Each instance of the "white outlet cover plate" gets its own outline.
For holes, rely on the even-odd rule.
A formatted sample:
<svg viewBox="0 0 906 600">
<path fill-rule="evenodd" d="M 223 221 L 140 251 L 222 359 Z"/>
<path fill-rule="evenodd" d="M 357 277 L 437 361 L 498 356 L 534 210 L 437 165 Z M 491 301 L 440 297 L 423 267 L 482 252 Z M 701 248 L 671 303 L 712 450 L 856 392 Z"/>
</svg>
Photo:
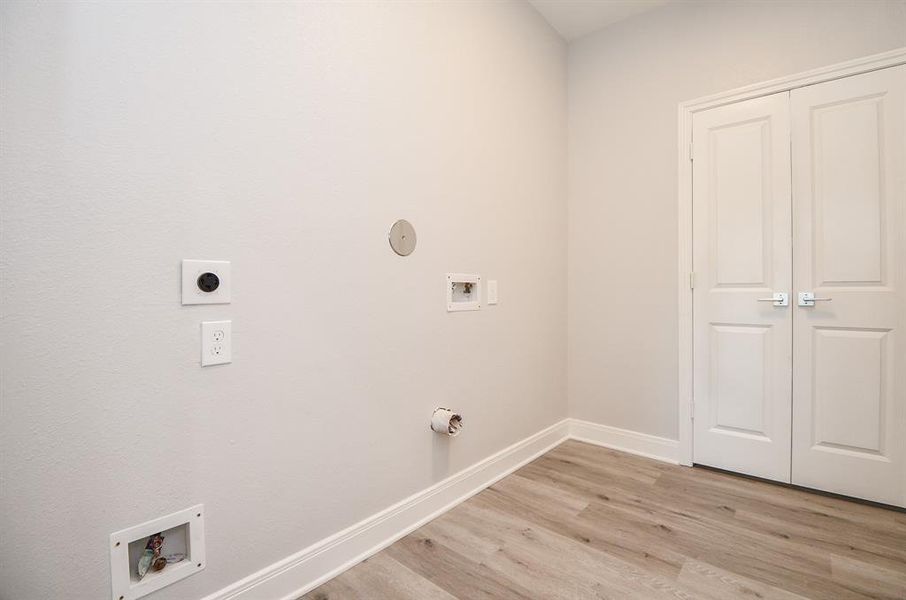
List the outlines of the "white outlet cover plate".
<svg viewBox="0 0 906 600">
<path fill-rule="evenodd" d="M 498 304 L 498 284 L 497 280 L 487 280 L 487 304 L 492 305 Z"/>
<path fill-rule="evenodd" d="M 206 567 L 204 521 L 205 512 L 202 503 L 184 510 L 113 533 L 110 537 L 110 560 L 112 591 L 112 600 L 134 600 L 139 598 L 201 571 Z M 185 560 L 158 572 L 149 573 L 140 581 L 133 580 L 128 550 L 130 542 L 186 524 L 188 525 L 188 555 Z"/>
<path fill-rule="evenodd" d="M 481 300 L 482 295 L 481 278 L 480 274 L 454 273 L 447 273 L 446 278 L 446 303 L 448 312 L 471 311 L 481 310 Z M 471 283 L 473 286 L 472 296 L 477 300 L 468 302 L 457 299 L 454 294 L 454 286 L 459 283 Z"/>
<path fill-rule="evenodd" d="M 201 366 L 207 366 L 231 363 L 231 348 L 232 344 L 231 321 L 209 321 L 201 323 Z"/>
<path fill-rule="evenodd" d="M 182 263 L 182 305 L 210 304 L 225 304 L 231 302 L 231 263 L 227 261 L 184 259 Z M 197 284 L 199 276 L 207 272 L 211 272 L 217 275 L 220 281 L 219 287 L 212 292 L 205 292 L 200 289 Z"/>
</svg>

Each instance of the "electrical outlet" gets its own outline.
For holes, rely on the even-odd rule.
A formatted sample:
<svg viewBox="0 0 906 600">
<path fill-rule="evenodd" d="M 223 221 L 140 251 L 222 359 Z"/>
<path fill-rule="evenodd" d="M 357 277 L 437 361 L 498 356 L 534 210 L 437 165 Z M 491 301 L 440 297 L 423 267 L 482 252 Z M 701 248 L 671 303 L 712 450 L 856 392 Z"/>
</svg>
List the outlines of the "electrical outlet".
<svg viewBox="0 0 906 600">
<path fill-rule="evenodd" d="M 199 260 L 192 260 L 184 259 L 182 263 L 182 288 L 181 292 L 183 305 L 210 304 L 225 304 L 231 302 L 231 263 L 227 261 Z"/>
<path fill-rule="evenodd" d="M 208 366 L 222 364 L 231 363 L 231 321 L 216 321 L 202 322 L 201 362 L 201 366 Z"/>
</svg>

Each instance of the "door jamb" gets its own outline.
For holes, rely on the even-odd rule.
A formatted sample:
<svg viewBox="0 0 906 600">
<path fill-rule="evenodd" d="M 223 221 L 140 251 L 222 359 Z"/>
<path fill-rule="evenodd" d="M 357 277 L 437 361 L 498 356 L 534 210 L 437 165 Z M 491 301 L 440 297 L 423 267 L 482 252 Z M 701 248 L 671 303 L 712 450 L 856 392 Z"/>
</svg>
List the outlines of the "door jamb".
<svg viewBox="0 0 906 600">
<path fill-rule="evenodd" d="M 693 271 L 692 204 L 692 120 L 694 113 L 733 103 L 890 67 L 906 64 L 906 46 L 894 50 L 759 83 L 683 102 L 678 105 L 678 348 L 678 373 L 679 463 L 690 467 L 693 463 L 693 330 L 693 316 L 692 275 Z"/>
</svg>

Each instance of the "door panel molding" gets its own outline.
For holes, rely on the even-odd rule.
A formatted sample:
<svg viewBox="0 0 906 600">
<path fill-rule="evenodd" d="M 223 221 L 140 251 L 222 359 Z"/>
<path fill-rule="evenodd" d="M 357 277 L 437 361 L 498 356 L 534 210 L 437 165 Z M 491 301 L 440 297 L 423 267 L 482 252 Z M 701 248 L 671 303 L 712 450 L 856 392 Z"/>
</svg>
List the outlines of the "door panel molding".
<svg viewBox="0 0 906 600">
<path fill-rule="evenodd" d="M 780 93 L 719 107 L 694 115 L 694 134 L 698 140 L 694 149 L 694 269 L 698 274 L 693 302 L 695 314 L 694 383 L 698 396 L 694 412 L 695 462 L 783 482 L 790 483 L 792 343 L 792 306 L 777 306 L 770 300 L 775 292 L 788 293 L 792 287 L 792 257 L 789 92 Z"/>
<path fill-rule="evenodd" d="M 793 178 L 794 258 L 794 288 L 833 299 L 820 306 L 796 308 L 793 329 L 794 346 L 792 483 L 906 508 L 906 352 L 902 345 L 906 321 L 906 87 L 906 64 L 798 89 L 791 93 Z M 842 286 L 824 285 L 828 280 L 840 282 Z"/>
<path fill-rule="evenodd" d="M 906 47 L 887 52 L 860 58 L 680 103 L 678 107 L 678 289 L 678 368 L 679 464 L 691 465 L 693 460 L 693 310 L 692 286 L 694 282 L 692 237 L 693 233 L 692 208 L 692 120 L 695 113 L 724 105 L 769 95 L 899 65 L 906 64 Z M 877 283 L 853 281 L 838 285 L 856 287 L 886 287 Z"/>
</svg>

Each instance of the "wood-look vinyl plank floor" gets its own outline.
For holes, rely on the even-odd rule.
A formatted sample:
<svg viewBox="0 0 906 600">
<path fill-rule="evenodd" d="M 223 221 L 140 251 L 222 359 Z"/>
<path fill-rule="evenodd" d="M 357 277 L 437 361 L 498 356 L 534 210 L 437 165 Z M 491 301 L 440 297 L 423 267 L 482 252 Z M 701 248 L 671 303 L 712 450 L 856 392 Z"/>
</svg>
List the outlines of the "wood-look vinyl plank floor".
<svg viewBox="0 0 906 600">
<path fill-rule="evenodd" d="M 487 598 L 525 599 L 820 600 L 906 600 L 906 513 L 809 492 L 706 469 L 675 466 L 570 440 L 372 557 L 305 595 L 302 600 L 385 599 L 467 600 Z"/>
</svg>

